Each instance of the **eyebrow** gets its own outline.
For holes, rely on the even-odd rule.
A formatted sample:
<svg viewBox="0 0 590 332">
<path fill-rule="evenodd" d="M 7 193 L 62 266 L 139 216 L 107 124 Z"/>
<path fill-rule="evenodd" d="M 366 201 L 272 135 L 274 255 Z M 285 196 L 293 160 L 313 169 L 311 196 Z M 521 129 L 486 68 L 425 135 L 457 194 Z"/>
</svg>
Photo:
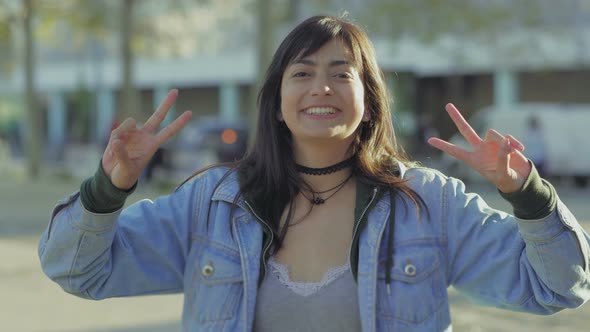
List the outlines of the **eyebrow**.
<svg viewBox="0 0 590 332">
<path fill-rule="evenodd" d="M 329 63 L 330 68 L 331 67 L 339 66 L 344 65 L 350 65 L 351 63 L 350 61 L 344 60 L 334 60 Z M 293 64 L 302 64 L 306 65 L 313 66 L 317 65 L 317 63 L 311 60 L 307 59 L 299 59 L 295 61 L 294 60 Z"/>
</svg>

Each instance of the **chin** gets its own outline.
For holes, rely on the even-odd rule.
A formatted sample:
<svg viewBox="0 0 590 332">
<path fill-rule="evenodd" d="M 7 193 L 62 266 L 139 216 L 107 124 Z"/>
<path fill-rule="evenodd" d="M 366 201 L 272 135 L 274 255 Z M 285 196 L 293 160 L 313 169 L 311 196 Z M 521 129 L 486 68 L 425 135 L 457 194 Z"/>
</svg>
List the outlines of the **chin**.
<svg viewBox="0 0 590 332">
<path fill-rule="evenodd" d="M 307 140 L 328 141 L 336 142 L 345 141 L 350 141 L 354 138 L 354 133 L 344 133 L 340 131 L 328 130 L 318 131 L 308 132 L 303 135 L 298 136 L 301 139 Z"/>
</svg>

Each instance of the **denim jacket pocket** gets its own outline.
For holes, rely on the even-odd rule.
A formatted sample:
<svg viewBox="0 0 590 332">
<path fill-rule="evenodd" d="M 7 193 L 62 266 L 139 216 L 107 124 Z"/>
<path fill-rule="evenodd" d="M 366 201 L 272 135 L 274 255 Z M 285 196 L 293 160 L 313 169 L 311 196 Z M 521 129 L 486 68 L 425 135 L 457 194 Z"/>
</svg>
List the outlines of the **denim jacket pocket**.
<svg viewBox="0 0 590 332">
<path fill-rule="evenodd" d="M 243 296 L 243 280 L 240 256 L 239 252 L 224 246 L 209 242 L 201 247 L 201 252 L 196 261 L 196 265 L 192 280 L 191 292 L 193 296 L 194 308 L 194 313 L 200 323 L 209 323 L 231 319 L 236 315 L 241 300 Z"/>
<path fill-rule="evenodd" d="M 379 262 L 378 285 L 378 314 L 383 319 L 395 319 L 411 325 L 419 324 L 435 314 L 444 302 L 446 298 L 446 288 L 440 261 L 438 249 L 434 247 L 404 246 L 396 249 L 394 253 L 394 264 L 391 271 L 390 292 L 388 293 L 385 277 L 386 258 L 382 257 Z"/>
</svg>

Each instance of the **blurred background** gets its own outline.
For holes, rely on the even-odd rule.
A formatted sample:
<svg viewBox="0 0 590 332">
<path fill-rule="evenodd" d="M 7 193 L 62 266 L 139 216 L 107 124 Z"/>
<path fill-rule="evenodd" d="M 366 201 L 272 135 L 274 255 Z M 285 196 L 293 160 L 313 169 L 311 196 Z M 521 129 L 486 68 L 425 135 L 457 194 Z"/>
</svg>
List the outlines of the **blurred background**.
<svg viewBox="0 0 590 332">
<path fill-rule="evenodd" d="M 590 0 L 447 0 L 167 0 L 0 0 L 0 258 L 0 329 L 8 331 L 180 331 L 181 295 L 89 302 L 68 296 L 41 274 L 35 246 L 56 200 L 78 188 L 80 180 L 94 173 L 111 130 L 129 115 L 143 123 L 172 88 L 180 89 L 180 98 L 164 124 L 188 108 L 194 113 L 191 123 L 160 149 L 142 177 L 139 188 L 130 201 L 164 195 L 197 169 L 215 162 L 233 160 L 243 155 L 255 125 L 255 99 L 260 81 L 279 41 L 299 22 L 314 14 L 347 15 L 367 30 L 376 47 L 378 58 L 391 92 L 397 134 L 411 158 L 465 180 L 473 191 L 480 192 L 495 208 L 510 209 L 488 185 L 462 165 L 428 147 L 424 140 L 434 135 L 465 146 L 443 108 L 447 102 L 455 103 L 482 136 L 489 127 L 513 135 L 525 143 L 527 156 L 536 161 L 544 175 L 555 183 L 563 200 L 571 207 L 587 230 L 590 223 L 589 193 L 590 151 L 585 133 L 590 122 Z M 587 330 L 588 306 L 547 318 L 471 306 L 451 290 L 453 321 L 457 331 L 530 331 L 550 328 L 554 331 Z"/>
</svg>

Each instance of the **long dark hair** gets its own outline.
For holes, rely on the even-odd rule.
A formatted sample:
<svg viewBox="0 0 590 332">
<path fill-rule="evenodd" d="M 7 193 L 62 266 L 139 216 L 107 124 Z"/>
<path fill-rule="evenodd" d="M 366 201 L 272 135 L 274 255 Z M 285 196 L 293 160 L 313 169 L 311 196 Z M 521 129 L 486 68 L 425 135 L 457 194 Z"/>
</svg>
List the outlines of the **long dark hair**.
<svg viewBox="0 0 590 332">
<path fill-rule="evenodd" d="M 235 163 L 232 167 L 238 172 L 240 183 L 240 193 L 256 210 L 258 216 L 271 226 L 276 235 L 275 248 L 280 248 L 282 240 L 293 217 L 294 199 L 301 189 L 306 186 L 296 169 L 291 142 L 291 133 L 284 123 L 278 120 L 277 116 L 281 106 L 281 82 L 286 68 L 292 61 L 312 54 L 333 39 L 340 39 L 351 53 L 353 62 L 360 74 L 364 89 L 365 107 L 370 113 L 370 122 L 361 122 L 356 132 L 356 136 L 350 148 L 356 159 L 354 172 L 357 177 L 362 177 L 371 183 L 396 191 L 402 192 L 412 200 L 418 209 L 420 198 L 395 171 L 397 162 L 409 163 L 404 151 L 398 144 L 391 119 L 390 100 L 383 75 L 377 63 L 374 48 L 366 33 L 356 25 L 343 19 L 329 16 L 314 16 L 297 25 L 282 42 L 275 53 L 266 74 L 265 79 L 258 96 L 258 117 L 256 135 L 254 143 L 242 160 Z M 287 206 L 289 206 L 286 221 L 281 229 L 280 220 Z"/>
</svg>

